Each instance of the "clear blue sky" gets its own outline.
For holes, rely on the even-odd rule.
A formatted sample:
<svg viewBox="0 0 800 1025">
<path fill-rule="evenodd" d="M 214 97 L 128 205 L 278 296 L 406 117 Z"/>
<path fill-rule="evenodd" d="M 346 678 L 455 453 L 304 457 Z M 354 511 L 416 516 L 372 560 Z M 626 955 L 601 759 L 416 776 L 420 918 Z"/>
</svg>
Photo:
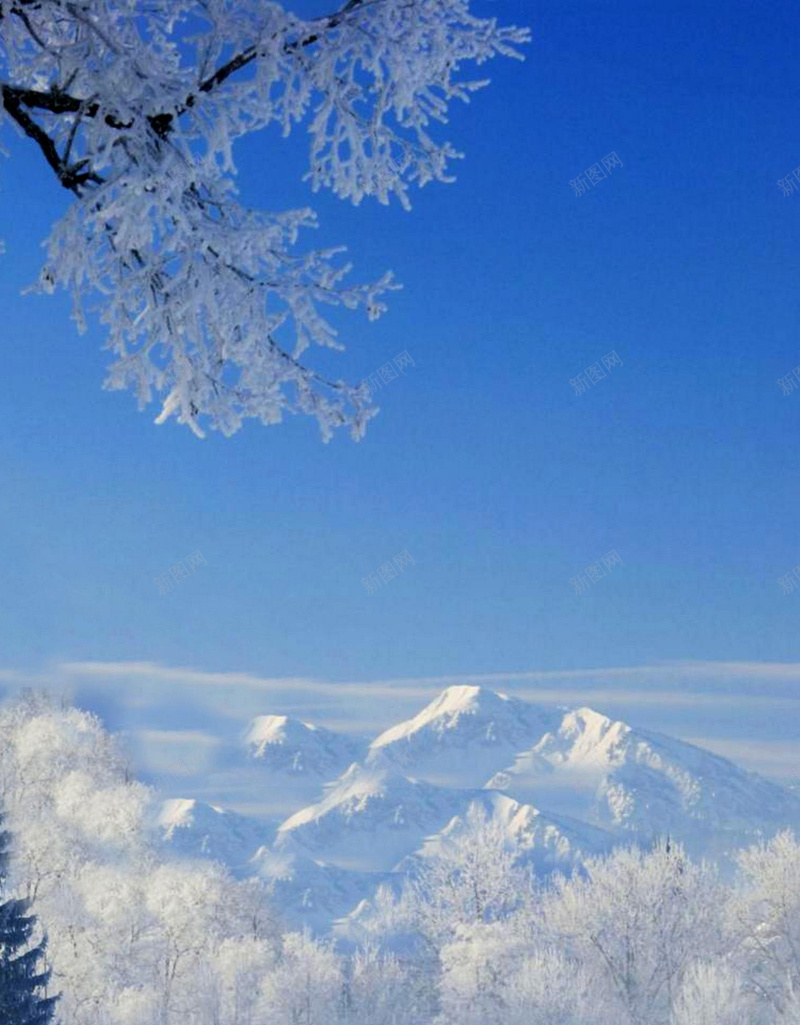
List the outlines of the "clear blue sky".
<svg viewBox="0 0 800 1025">
<path fill-rule="evenodd" d="M 797 660 L 800 594 L 783 596 L 775 580 L 800 562 L 797 473 L 800 393 L 781 397 L 775 380 L 800 364 L 800 192 L 783 198 L 775 182 L 800 164 L 799 12 L 744 3 L 566 3 L 501 0 L 475 8 L 535 30 L 525 63 L 493 62 L 490 86 L 453 115 L 447 134 L 466 154 L 455 185 L 417 192 L 411 214 L 370 203 L 354 209 L 301 183 L 307 138 L 254 137 L 241 150 L 241 184 L 246 200 L 269 208 L 313 204 L 323 225 L 308 244 L 346 243 L 362 280 L 391 267 L 405 286 L 377 325 L 348 317 L 345 355 L 318 354 L 316 366 L 357 381 L 405 349 L 417 364 L 381 392 L 382 412 L 360 445 L 343 434 L 325 447 L 310 420 L 199 441 L 182 427 L 153 425 L 156 408 L 140 414 L 129 394 L 103 392 L 102 330 L 79 337 L 69 319 L 69 297 L 19 296 L 41 266 L 40 243 L 67 200 L 28 141 L 5 136 L 12 158 L 0 162 L 0 234 L 7 242 L 0 280 L 4 361 L 0 425 L 3 665 L 25 669 L 52 660 L 149 660 L 213 670 L 348 679 L 645 664 L 667 659 Z M 613 349 L 625 364 L 581 396 L 574 396 L 569 379 Z M 580 198 L 567 182 L 612 150 L 625 165 Z M 159 596 L 153 579 L 198 548 L 208 563 L 168 594 Z M 371 596 L 360 579 L 405 548 L 416 564 Z M 612 548 L 624 562 L 580 597 L 568 580 Z"/>
</svg>

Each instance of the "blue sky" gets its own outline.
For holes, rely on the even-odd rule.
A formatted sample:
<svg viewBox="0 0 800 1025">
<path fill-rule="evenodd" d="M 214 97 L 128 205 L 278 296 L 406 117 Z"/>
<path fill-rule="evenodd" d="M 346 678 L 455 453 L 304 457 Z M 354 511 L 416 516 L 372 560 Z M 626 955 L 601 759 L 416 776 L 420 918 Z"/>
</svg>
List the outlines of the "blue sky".
<svg viewBox="0 0 800 1025">
<path fill-rule="evenodd" d="M 12 157 L 0 163 L 0 234 L 7 243 L 0 279 L 4 368 L 0 423 L 0 535 L 5 599 L 0 610 L 4 666 L 23 674 L 61 663 L 150 662 L 205 671 L 352 681 L 649 665 L 673 660 L 797 662 L 800 593 L 783 595 L 776 581 L 800 562 L 797 519 L 800 392 L 782 397 L 775 381 L 799 364 L 800 192 L 784 198 L 775 182 L 800 164 L 800 79 L 796 72 L 797 12 L 737 4 L 497 2 L 475 8 L 534 29 L 526 62 L 493 62 L 490 86 L 453 114 L 445 133 L 465 154 L 453 186 L 430 186 L 415 195 L 411 214 L 370 203 L 354 208 L 303 184 L 306 136 L 251 138 L 240 150 L 241 189 L 247 202 L 276 209 L 311 204 L 322 222 L 309 244 L 346 243 L 361 280 L 391 268 L 404 286 L 378 324 L 347 318 L 344 355 L 320 353 L 315 366 L 357 381 L 405 349 L 416 363 L 380 393 L 382 411 L 360 445 L 342 435 L 325 447 L 312 421 L 200 440 L 173 424 L 157 428 L 128 394 L 104 392 L 103 332 L 75 333 L 67 297 L 19 296 L 41 266 L 40 243 L 67 201 L 27 140 L 4 136 Z M 568 381 L 612 349 L 624 364 L 579 397 Z M 580 197 L 568 181 L 613 150 L 624 165 Z M 569 579 L 613 548 L 624 563 L 579 596 Z M 415 564 L 371 596 L 360 580 L 403 549 Z M 207 564 L 162 596 L 153 579 L 196 549 Z"/>
</svg>

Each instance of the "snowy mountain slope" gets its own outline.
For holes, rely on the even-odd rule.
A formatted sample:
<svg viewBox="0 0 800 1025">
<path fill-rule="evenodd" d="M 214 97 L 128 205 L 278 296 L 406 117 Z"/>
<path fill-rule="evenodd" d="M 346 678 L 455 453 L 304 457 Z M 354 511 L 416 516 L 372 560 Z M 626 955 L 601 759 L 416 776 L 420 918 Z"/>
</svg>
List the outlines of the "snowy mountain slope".
<svg viewBox="0 0 800 1025">
<path fill-rule="evenodd" d="M 510 763 L 516 753 L 528 748 L 559 721 L 557 713 L 484 688 L 473 686 L 454 686 L 448 688 L 414 717 L 385 731 L 370 746 L 367 763 L 377 761 L 383 755 L 388 756 L 402 773 L 430 783 L 461 788 L 481 787 L 492 774 Z"/>
<path fill-rule="evenodd" d="M 162 803 L 157 820 L 162 842 L 180 856 L 209 858 L 223 862 L 237 875 L 247 875 L 252 871 L 248 864 L 255 851 L 272 840 L 272 831 L 256 820 L 194 799 L 169 799 Z"/>
<path fill-rule="evenodd" d="M 716 856 L 759 835 L 770 835 L 787 825 L 800 823 L 800 800 L 783 787 L 743 770 L 718 755 L 674 739 L 628 726 L 585 707 L 566 713 L 557 729 L 544 735 L 529 751 L 517 756 L 510 767 L 492 777 L 487 787 L 501 790 L 520 801 L 555 810 L 617 833 L 647 838 L 668 834 L 685 842 L 691 851 Z"/>
<path fill-rule="evenodd" d="M 247 753 L 247 764 L 260 775 L 250 783 L 261 787 L 260 799 L 280 820 L 297 809 L 318 800 L 324 783 L 337 779 L 350 764 L 363 756 L 365 746 L 344 735 L 291 717 L 275 715 L 260 715 L 251 722 L 243 738 L 244 747 Z"/>
<path fill-rule="evenodd" d="M 267 882 L 272 901 L 287 923 L 295 927 L 310 927 L 316 934 L 329 931 L 332 921 L 347 915 L 367 894 L 371 893 L 382 883 L 391 880 L 391 874 L 354 872 L 316 861 L 305 854 L 299 854 L 285 847 L 281 849 L 262 847 L 255 854 L 251 862 L 253 872 Z"/>
<path fill-rule="evenodd" d="M 500 823 L 510 842 L 521 849 L 520 863 L 531 867 L 539 876 L 557 870 L 568 874 L 581 865 L 585 857 L 607 853 L 614 846 L 614 837 L 604 830 L 561 816 L 545 813 L 529 804 L 522 804 L 496 791 L 484 790 L 471 795 L 469 803 L 478 803 L 492 819 Z M 438 856 L 465 829 L 465 815 L 461 814 L 453 818 L 439 833 L 425 839 L 420 849 L 400 863 L 398 871 L 408 873 L 429 858 Z"/>
<path fill-rule="evenodd" d="M 432 859 L 445 855 L 467 828 L 467 812 L 470 805 L 477 804 L 484 810 L 488 819 L 499 825 L 501 834 L 507 837 L 509 849 L 516 849 L 519 853 L 517 864 L 532 869 L 536 875 L 543 877 L 554 871 L 570 874 L 582 865 L 586 857 L 610 852 L 614 844 L 614 837 L 602 830 L 563 818 L 545 814 L 529 805 L 522 805 L 496 791 L 483 790 L 464 793 L 464 810 L 448 822 L 440 831 L 424 840 L 420 848 L 400 862 L 395 873 L 387 880 L 394 894 L 399 895 L 404 880 L 414 876 Z M 355 946 L 380 932 L 381 907 L 376 883 L 347 915 L 333 922 L 333 931 L 339 940 Z M 399 933 L 393 936 L 396 951 L 415 949 L 415 935 Z"/>
<path fill-rule="evenodd" d="M 364 872 L 406 870 L 408 856 L 434 852 L 441 837 L 458 828 L 472 802 L 478 802 L 490 816 L 499 816 L 510 835 L 517 837 L 531 863 L 542 871 L 558 867 L 569 871 L 585 855 L 609 849 L 612 838 L 597 828 L 538 811 L 490 790 L 445 788 L 405 778 L 388 765 L 379 766 L 375 757 L 368 766 L 353 765 L 334 788 L 328 791 L 322 801 L 295 814 L 278 829 L 275 850 L 304 850 L 339 867 Z"/>
<path fill-rule="evenodd" d="M 461 830 L 469 805 L 477 800 L 523 848 L 523 859 L 538 873 L 573 870 L 588 855 L 603 853 L 614 843 L 645 842 L 665 833 L 684 842 L 692 854 L 724 859 L 732 849 L 800 823 L 800 795 L 736 767 L 726 759 L 686 743 L 613 720 L 589 708 L 548 710 L 477 687 L 450 687 L 412 718 L 385 731 L 370 745 L 362 762 L 352 759 L 360 750 L 350 739 L 284 716 L 260 716 L 252 723 L 245 739 L 248 758 L 241 760 L 239 793 L 255 788 L 260 803 L 287 809 L 272 837 L 268 826 L 198 801 L 169 801 L 164 806 L 161 823 L 165 841 L 184 854 L 219 857 L 239 874 L 256 873 L 269 881 L 277 906 L 290 921 L 322 931 L 370 901 L 382 879 L 399 888 L 403 878 Z"/>
<path fill-rule="evenodd" d="M 436 832 L 464 808 L 465 792 L 439 787 L 405 778 L 386 762 L 381 764 L 374 758 L 368 766 L 353 764 L 335 785 L 327 791 L 321 801 L 298 812 L 280 825 L 275 842 L 276 849 L 302 850 L 339 867 L 359 871 L 391 871 L 398 861 L 415 850 L 429 834 Z"/>
</svg>

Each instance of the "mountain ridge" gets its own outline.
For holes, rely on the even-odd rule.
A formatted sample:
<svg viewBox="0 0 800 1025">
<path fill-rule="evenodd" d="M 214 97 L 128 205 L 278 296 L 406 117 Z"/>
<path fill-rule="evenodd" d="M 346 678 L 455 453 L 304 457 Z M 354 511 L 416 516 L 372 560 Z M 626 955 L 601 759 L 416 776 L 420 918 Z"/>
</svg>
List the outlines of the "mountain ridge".
<svg viewBox="0 0 800 1025">
<path fill-rule="evenodd" d="M 666 832 L 693 853 L 723 861 L 738 847 L 800 824 L 800 796 L 696 745 L 618 721 L 588 707 L 539 706 L 483 687 L 449 686 L 413 716 L 382 731 L 369 745 L 289 716 L 256 716 L 241 740 L 249 762 L 263 769 L 263 778 L 294 809 L 271 829 L 221 808 L 185 800 L 162 812 L 163 841 L 188 856 L 219 857 L 239 874 L 255 874 L 267 879 L 289 918 L 321 931 L 370 898 L 381 881 L 398 884 L 461 829 L 471 803 L 479 803 L 518 847 L 520 859 L 538 874 L 579 869 L 586 859 L 619 844 L 648 843 Z M 248 853 L 246 846 L 262 829 L 263 836 Z"/>
</svg>

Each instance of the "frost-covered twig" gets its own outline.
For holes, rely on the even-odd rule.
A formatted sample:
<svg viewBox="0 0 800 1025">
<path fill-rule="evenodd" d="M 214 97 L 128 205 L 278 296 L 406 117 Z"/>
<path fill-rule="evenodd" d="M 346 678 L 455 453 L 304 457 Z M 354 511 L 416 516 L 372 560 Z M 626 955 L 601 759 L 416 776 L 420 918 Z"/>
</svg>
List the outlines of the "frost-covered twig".
<svg viewBox="0 0 800 1025">
<path fill-rule="evenodd" d="M 463 62 L 481 63 L 498 54 L 515 57 L 528 32 L 472 16 L 466 0 L 349 0 L 329 15 L 306 21 L 264 0 L 26 0 L 0 0 L 0 116 L 33 139 L 61 184 L 75 194 L 75 202 L 52 232 L 42 286 L 66 286 L 74 295 L 76 320 L 83 325 L 82 300 L 92 296 L 115 356 L 107 386 L 134 388 L 142 406 L 161 396 L 159 423 L 173 416 L 201 436 L 206 425 L 230 435 L 248 417 L 275 424 L 289 411 L 314 415 L 326 440 L 337 426 L 347 425 L 357 439 L 375 412 L 364 389 L 324 378 L 302 362 L 309 345 L 343 348 L 322 307 L 364 308 L 372 320 L 385 310 L 385 293 L 396 287 L 389 273 L 368 284 L 346 286 L 337 250 L 298 250 L 299 231 L 317 223 L 308 209 L 268 213 L 245 209 L 237 200 L 233 146 L 244 135 L 278 123 L 285 135 L 306 120 L 311 136 L 309 179 L 314 190 L 324 187 L 357 204 L 368 195 L 386 204 L 391 194 L 407 207 L 409 183 L 449 182 L 448 161 L 458 155 L 449 142 L 435 141 L 430 128 L 446 122 L 448 106 L 485 83 L 457 77 Z"/>
</svg>

